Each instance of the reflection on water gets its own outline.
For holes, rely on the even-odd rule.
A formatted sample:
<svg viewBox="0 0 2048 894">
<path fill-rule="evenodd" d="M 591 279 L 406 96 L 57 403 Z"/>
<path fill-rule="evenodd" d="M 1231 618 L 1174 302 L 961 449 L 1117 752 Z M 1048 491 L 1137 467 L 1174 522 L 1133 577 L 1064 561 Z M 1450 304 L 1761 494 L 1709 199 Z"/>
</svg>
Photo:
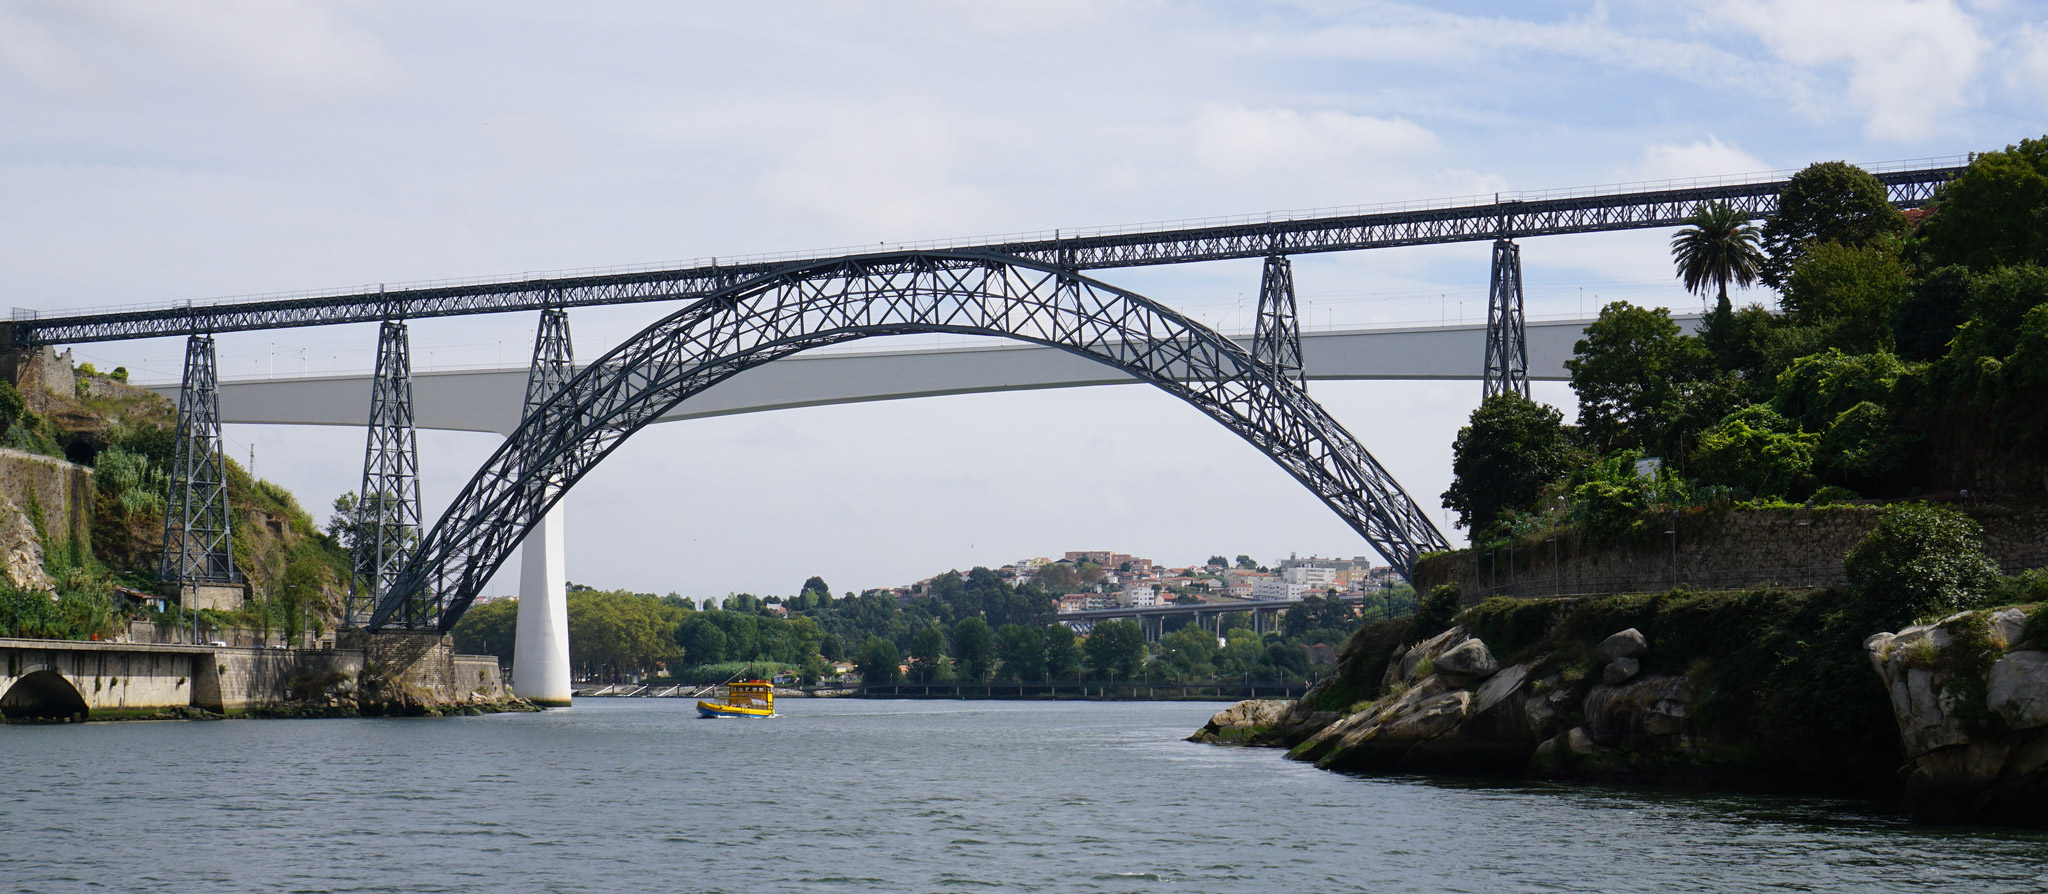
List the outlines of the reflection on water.
<svg viewBox="0 0 2048 894">
<path fill-rule="evenodd" d="M 1522 784 L 1339 776 L 1283 760 L 1278 752 L 1182 743 L 1217 704 L 910 702 L 785 699 L 770 721 L 698 721 L 686 700 L 586 700 L 562 712 L 440 719 L 134 723 L 0 728 L 9 791 L 0 795 L 0 882 L 19 890 L 270 891 L 1234 891 L 2048 891 L 2048 835 L 2000 830 L 1917 828 L 1853 803 Z"/>
</svg>

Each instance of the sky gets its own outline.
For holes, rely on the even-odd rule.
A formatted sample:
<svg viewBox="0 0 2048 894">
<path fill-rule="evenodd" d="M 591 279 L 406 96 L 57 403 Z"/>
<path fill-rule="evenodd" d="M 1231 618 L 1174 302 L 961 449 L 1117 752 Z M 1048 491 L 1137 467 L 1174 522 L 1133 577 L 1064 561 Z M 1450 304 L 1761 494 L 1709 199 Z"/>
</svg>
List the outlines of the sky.
<svg viewBox="0 0 2048 894">
<path fill-rule="evenodd" d="M 2014 0 L 1741 0 L 1721 3 L 1029 2 L 613 3 L 0 0 L 0 288 L 8 305 L 45 312 L 912 241 L 1793 169 L 1815 161 L 1887 162 L 1990 151 L 2048 131 L 2048 5 Z M 703 597 L 790 593 L 815 573 L 840 591 L 903 584 L 940 572 L 1080 549 L 1115 549 L 1175 564 L 1225 555 L 1369 555 L 1365 542 L 1257 451 L 1161 391 L 1133 386 L 951 397 L 796 410 L 659 425 L 637 434 L 566 497 L 568 577 L 594 586 Z M 1489 247 L 1475 244 L 1298 257 L 1294 268 L 1305 327 L 1483 321 Z M 1480 397 L 1478 382 L 1315 382 L 1310 389 L 1459 541 L 1440 505 L 1456 431 Z M 1698 310 L 1672 277 L 1666 231 L 1526 239 L 1522 244 L 1531 317 L 1587 316 L 1608 300 Z M 225 432 L 231 454 L 297 494 L 317 517 L 360 479 L 360 429 L 234 425 Z M 229 379 L 366 370 L 374 360 L 374 326 L 221 335 L 220 368 Z M 1229 333 L 1250 329 L 1259 274 L 1257 260 L 1095 272 Z M 524 363 L 535 314 L 420 320 L 411 327 L 416 369 Z M 435 517 L 496 445 L 496 436 L 423 431 L 420 444 L 426 514 Z M 77 346 L 77 358 L 152 382 L 177 378 L 183 342 L 161 339 Z M 591 359 L 676 307 L 643 305 L 571 312 L 578 356 Z M 1572 413 L 1569 388 L 1540 382 L 1534 395 Z M 489 592 L 512 592 L 516 571 L 505 571 Z"/>
</svg>

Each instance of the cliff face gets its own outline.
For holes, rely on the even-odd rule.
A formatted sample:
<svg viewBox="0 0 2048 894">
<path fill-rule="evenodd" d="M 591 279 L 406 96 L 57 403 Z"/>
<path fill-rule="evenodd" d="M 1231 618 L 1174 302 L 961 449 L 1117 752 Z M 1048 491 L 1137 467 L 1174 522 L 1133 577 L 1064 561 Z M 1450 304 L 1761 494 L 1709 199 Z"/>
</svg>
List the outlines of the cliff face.
<svg viewBox="0 0 2048 894">
<path fill-rule="evenodd" d="M 2036 606 L 2031 619 L 2024 609 L 1961 613 L 1932 624 L 1872 636 L 1865 644 L 1871 663 L 1885 683 L 1905 751 L 1905 807 L 1917 817 L 1928 820 L 2043 823 L 2042 806 L 2048 803 L 2048 606 Z"/>
<path fill-rule="evenodd" d="M 1348 645 L 1338 673 L 1295 703 L 1243 703 L 1216 715 L 1194 740 L 1290 748 L 1288 757 L 1337 771 L 1446 773 L 1821 793 L 1894 800 L 1919 818 L 2041 824 L 2048 793 L 2048 614 L 2044 607 L 2030 639 L 2024 610 L 1970 613 L 1861 642 L 1846 631 L 1838 595 L 1819 593 L 1668 594 L 1593 600 L 1493 601 L 1461 614 L 1454 625 L 1414 642 L 1361 643 L 1386 632 L 1364 631 Z"/>
</svg>

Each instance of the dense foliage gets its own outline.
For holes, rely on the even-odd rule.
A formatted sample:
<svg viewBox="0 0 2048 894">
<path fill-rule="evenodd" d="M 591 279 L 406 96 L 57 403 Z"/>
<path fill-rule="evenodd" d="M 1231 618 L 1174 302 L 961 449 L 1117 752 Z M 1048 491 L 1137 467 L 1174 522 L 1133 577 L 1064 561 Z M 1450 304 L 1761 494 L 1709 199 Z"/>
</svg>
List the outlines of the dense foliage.
<svg viewBox="0 0 2048 894">
<path fill-rule="evenodd" d="M 1479 543 L 1547 522 L 1576 526 L 1593 541 L 1628 536 L 1651 513 L 1748 501 L 1897 500 L 1966 492 L 2026 503 L 2048 497 L 2048 138 L 1981 155 L 1913 222 L 1886 203 L 1883 185 L 1867 173 L 1841 162 L 1816 163 L 1791 179 L 1764 231 L 1760 277 L 1780 291 L 1780 310 L 1716 308 L 1698 334 L 1686 334 L 1664 310 L 1612 302 L 1590 323 L 1567 365 L 1579 404 L 1578 426 L 1564 430 L 1566 466 L 1534 482 L 1514 471 L 1539 468 L 1554 449 L 1530 410 L 1518 410 L 1528 447 L 1488 444 L 1487 431 L 1502 430 L 1502 408 L 1489 400 L 1460 434 L 1454 483 L 1444 497 Z M 1731 239 L 1732 222 L 1704 207 L 1674 246 L 1681 276 L 1690 288 L 1718 287 L 1720 257 L 1742 253 L 1714 239 Z"/>
</svg>

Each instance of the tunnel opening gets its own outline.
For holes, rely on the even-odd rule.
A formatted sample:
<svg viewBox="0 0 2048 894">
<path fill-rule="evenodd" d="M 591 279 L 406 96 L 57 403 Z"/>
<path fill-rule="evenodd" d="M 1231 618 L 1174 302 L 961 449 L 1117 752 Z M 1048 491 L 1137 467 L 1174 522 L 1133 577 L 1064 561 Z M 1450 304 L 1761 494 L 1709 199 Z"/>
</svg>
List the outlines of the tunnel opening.
<svg viewBox="0 0 2048 894">
<path fill-rule="evenodd" d="M 89 712 L 83 697 L 72 684 L 54 671 L 39 670 L 21 677 L 0 698 L 0 716 L 8 722 L 35 721 L 84 721 Z"/>
</svg>

